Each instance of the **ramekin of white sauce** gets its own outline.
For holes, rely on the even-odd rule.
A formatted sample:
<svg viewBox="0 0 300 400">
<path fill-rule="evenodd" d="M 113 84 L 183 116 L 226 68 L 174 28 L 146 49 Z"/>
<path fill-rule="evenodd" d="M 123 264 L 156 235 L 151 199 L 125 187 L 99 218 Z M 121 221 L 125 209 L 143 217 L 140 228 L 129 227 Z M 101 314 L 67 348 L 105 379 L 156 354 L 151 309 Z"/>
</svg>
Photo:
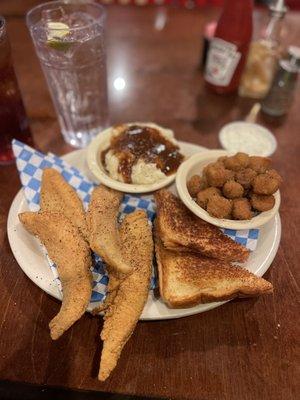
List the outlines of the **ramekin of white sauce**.
<svg viewBox="0 0 300 400">
<path fill-rule="evenodd" d="M 223 148 L 233 153 L 240 152 L 244 152 L 251 155 L 265 156 L 269 156 L 274 153 L 277 147 L 277 142 L 275 136 L 266 128 L 260 125 L 253 123 L 241 121 L 226 124 L 219 133 L 219 140 Z"/>
</svg>

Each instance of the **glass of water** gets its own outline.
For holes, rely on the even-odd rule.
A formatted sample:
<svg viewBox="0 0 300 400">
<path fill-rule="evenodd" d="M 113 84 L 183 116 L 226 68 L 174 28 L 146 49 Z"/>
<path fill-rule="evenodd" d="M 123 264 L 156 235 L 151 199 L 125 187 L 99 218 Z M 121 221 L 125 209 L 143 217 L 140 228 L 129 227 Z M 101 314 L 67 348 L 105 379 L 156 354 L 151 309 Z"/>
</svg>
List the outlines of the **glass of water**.
<svg viewBox="0 0 300 400">
<path fill-rule="evenodd" d="M 27 13 L 27 25 L 30 31 L 51 95 L 58 117 L 62 133 L 65 141 L 75 147 L 85 147 L 95 135 L 108 126 L 107 78 L 106 71 L 106 58 L 104 36 L 106 14 L 104 8 L 98 4 L 87 1 L 79 1 L 68 3 L 64 1 L 54 1 L 38 5 Z"/>
</svg>

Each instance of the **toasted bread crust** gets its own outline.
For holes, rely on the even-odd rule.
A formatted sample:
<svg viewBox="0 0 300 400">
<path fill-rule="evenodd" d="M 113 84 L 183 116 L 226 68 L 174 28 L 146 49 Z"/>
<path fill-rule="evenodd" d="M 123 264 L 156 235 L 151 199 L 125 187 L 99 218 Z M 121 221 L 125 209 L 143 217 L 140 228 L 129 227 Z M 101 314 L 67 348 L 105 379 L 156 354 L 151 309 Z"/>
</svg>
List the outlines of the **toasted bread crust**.
<svg viewBox="0 0 300 400">
<path fill-rule="evenodd" d="M 272 284 L 261 278 L 256 276 L 244 268 L 235 266 L 223 260 L 218 260 L 200 255 L 187 252 L 177 252 L 166 249 L 160 240 L 157 230 L 155 230 L 155 248 L 159 274 L 159 284 L 161 297 L 170 308 L 183 308 L 192 307 L 196 305 L 210 302 L 230 300 L 236 297 L 250 297 L 265 294 L 272 293 L 273 289 Z M 182 291 L 182 287 L 187 287 L 186 292 Z"/>
<path fill-rule="evenodd" d="M 182 300 L 175 298 L 170 297 L 165 301 L 169 308 L 175 308 L 173 309 L 182 308 L 190 308 L 196 306 L 200 304 L 205 304 L 215 302 L 224 302 L 238 298 L 243 298 L 256 297 L 259 295 L 269 294 L 273 293 L 273 288 L 260 293 L 254 292 L 250 292 L 246 294 L 238 290 L 232 293 L 227 296 L 223 296 L 220 298 L 217 296 L 201 294 L 193 296 L 187 297 L 186 299 Z"/>
<path fill-rule="evenodd" d="M 221 232 L 220 229 L 202 220 L 189 211 L 178 198 L 171 193 L 165 190 L 161 190 L 155 194 L 155 198 L 157 207 L 157 229 L 162 240 L 165 246 L 170 249 L 180 249 L 184 247 L 192 251 L 200 253 L 208 257 L 211 257 L 227 261 L 242 262 L 246 261 L 249 255 L 249 251 L 243 246 L 237 243 Z"/>
</svg>

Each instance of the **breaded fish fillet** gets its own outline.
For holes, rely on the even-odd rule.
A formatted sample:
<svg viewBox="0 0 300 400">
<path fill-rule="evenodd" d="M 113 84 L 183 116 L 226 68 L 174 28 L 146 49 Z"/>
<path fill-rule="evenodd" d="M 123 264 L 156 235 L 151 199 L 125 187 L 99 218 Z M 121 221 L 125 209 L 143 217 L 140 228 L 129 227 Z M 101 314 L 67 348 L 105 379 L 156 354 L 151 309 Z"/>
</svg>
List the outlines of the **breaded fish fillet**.
<svg viewBox="0 0 300 400">
<path fill-rule="evenodd" d="M 128 263 L 123 259 L 119 234 L 118 229 L 117 217 L 119 212 L 119 208 L 123 197 L 123 193 L 114 190 L 100 184 L 92 193 L 87 215 L 87 222 L 89 234 L 89 241 L 91 249 L 103 258 L 103 259 L 109 266 L 117 272 L 127 274 L 131 269 Z"/>
<path fill-rule="evenodd" d="M 81 200 L 74 189 L 67 183 L 59 172 L 51 168 L 47 168 L 43 170 L 40 198 L 40 205 L 41 211 L 57 212 L 61 213 L 71 221 L 80 231 L 85 239 L 87 239 L 87 228 L 84 208 Z"/>
<path fill-rule="evenodd" d="M 90 269 L 92 261 L 89 248 L 87 243 L 83 238 L 78 229 L 63 214 L 50 212 L 41 212 L 37 213 L 29 212 L 25 212 L 18 215 L 20 220 L 26 229 L 32 234 L 38 237 L 46 249 L 50 258 L 56 264 L 62 285 L 63 297 L 61 308 L 58 314 L 52 320 L 49 325 L 52 339 L 57 339 L 83 315 L 89 303 L 92 289 L 92 279 Z"/>
<path fill-rule="evenodd" d="M 126 275 L 122 274 L 119 274 L 112 269 L 107 266 L 106 265 L 109 278 L 108 286 L 107 284 L 106 296 L 103 302 L 97 307 L 92 310 L 92 315 L 97 315 L 104 311 L 108 312 L 107 310 L 111 304 L 113 304 L 114 299 L 116 295 L 121 281 Z"/>
<path fill-rule="evenodd" d="M 148 296 L 150 282 L 153 252 L 153 242 L 151 228 L 148 222 L 146 213 L 143 211 L 137 211 L 126 216 L 120 229 L 120 235 L 124 254 L 133 269 L 131 273 L 125 276 L 124 280 L 121 281 L 116 295 L 104 318 L 104 324 L 101 337 L 104 342 L 102 351 L 99 374 L 99 380 L 104 381 L 110 374 L 115 367 L 120 356 L 122 349 L 130 337 L 142 312 Z"/>
<path fill-rule="evenodd" d="M 184 204 L 174 195 L 166 190 L 161 190 L 155 194 L 155 198 L 157 209 L 156 225 L 158 234 L 166 248 L 172 250 L 197 252 L 209 257 L 227 261 L 245 262 L 249 255 L 249 250 L 245 247 L 237 243 L 224 234 L 216 227 L 199 218 L 186 208 Z"/>
</svg>

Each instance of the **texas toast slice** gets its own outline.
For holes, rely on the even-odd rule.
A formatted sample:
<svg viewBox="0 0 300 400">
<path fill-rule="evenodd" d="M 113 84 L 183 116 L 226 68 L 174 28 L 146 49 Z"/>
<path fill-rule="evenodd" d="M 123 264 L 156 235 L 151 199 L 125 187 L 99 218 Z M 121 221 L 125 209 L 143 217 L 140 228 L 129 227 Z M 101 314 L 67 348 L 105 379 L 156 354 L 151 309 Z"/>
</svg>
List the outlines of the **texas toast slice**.
<svg viewBox="0 0 300 400">
<path fill-rule="evenodd" d="M 273 292 L 272 284 L 261 278 L 256 276 L 244 268 L 232 265 L 228 262 L 206 257 L 199 254 L 170 251 L 164 247 L 156 233 L 155 244 L 155 249 L 159 275 L 159 283 L 160 293 L 163 300 L 170 308 L 188 308 L 203 303 L 227 300 L 237 297 L 250 297 Z"/>
<path fill-rule="evenodd" d="M 183 203 L 173 194 L 165 190 L 161 190 L 155 194 L 155 198 L 157 209 L 156 225 L 158 234 L 162 241 L 165 247 L 171 250 L 196 252 L 205 255 L 205 256 L 227 261 L 242 262 L 247 260 L 249 252 L 245 247 L 237 243 L 221 232 L 220 229 L 202 220 L 187 209 Z"/>
</svg>

